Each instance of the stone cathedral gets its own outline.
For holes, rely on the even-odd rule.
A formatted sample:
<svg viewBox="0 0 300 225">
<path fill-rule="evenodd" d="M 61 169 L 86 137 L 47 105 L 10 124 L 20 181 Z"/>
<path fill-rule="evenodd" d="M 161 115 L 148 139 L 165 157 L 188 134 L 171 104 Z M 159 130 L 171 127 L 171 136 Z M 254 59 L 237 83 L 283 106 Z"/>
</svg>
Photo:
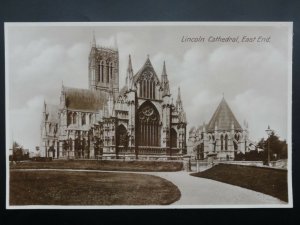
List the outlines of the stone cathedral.
<svg viewBox="0 0 300 225">
<path fill-rule="evenodd" d="M 70 88 L 62 85 L 59 105 L 52 105 L 44 103 L 41 127 L 41 140 L 40 149 L 44 156 L 56 158 L 75 159 L 85 158 L 118 159 L 124 158 L 153 160 L 160 159 L 180 159 L 186 152 L 186 116 L 182 102 L 179 87 L 176 101 L 173 105 L 165 62 L 163 62 L 161 76 L 159 77 L 154 69 L 148 56 L 143 66 L 135 74 L 132 65 L 131 58 L 129 54 L 125 86 L 119 90 L 119 71 L 119 56 L 118 49 L 97 46 L 94 37 L 93 39 L 90 52 L 88 69 L 89 89 Z"/>
</svg>

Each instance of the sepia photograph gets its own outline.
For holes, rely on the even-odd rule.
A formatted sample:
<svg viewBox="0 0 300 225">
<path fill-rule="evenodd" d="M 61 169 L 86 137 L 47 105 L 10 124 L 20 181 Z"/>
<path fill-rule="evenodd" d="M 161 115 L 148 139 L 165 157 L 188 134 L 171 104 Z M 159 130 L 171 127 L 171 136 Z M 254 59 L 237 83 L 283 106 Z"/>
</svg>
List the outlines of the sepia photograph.
<svg viewBox="0 0 300 225">
<path fill-rule="evenodd" d="M 67 209 L 214 208 L 293 208 L 292 183 L 292 60 L 293 22 L 146 22 L 24 23 L 10 22 L 5 24 L 6 160 L 6 209 Z"/>
</svg>

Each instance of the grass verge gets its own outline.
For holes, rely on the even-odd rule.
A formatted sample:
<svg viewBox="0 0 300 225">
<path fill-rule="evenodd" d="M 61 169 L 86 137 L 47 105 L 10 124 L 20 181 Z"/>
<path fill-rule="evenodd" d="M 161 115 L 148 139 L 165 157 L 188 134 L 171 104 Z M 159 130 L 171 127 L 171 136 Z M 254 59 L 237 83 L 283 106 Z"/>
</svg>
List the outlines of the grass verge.
<svg viewBox="0 0 300 225">
<path fill-rule="evenodd" d="M 50 162 L 39 162 L 29 161 L 19 162 L 16 164 L 11 164 L 10 167 L 12 169 L 85 169 L 94 170 L 127 171 L 137 171 L 156 172 L 160 171 L 167 172 L 178 171 L 182 170 L 183 166 L 182 162 L 173 162 L 151 161 L 128 161 L 98 160 L 100 161 L 94 160 L 55 160 Z"/>
<path fill-rule="evenodd" d="M 191 174 L 193 176 L 205 178 L 214 180 L 238 186 L 249 189 L 266 194 L 276 197 L 283 201 L 288 202 L 288 192 L 287 175 L 287 171 L 283 170 L 279 170 L 261 167 L 245 166 L 239 165 L 219 164 L 205 171 Z"/>
<path fill-rule="evenodd" d="M 10 205 L 165 205 L 170 204 L 178 200 L 181 195 L 179 189 L 172 183 L 162 178 L 150 175 L 123 173 L 89 172 L 36 171 L 10 171 L 10 194 L 9 199 Z"/>
</svg>

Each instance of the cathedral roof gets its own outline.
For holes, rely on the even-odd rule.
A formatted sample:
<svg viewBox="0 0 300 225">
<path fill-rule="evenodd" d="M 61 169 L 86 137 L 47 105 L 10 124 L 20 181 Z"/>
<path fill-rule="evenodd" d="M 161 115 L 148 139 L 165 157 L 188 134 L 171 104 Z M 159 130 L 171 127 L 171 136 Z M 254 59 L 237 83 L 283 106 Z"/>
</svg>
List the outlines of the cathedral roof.
<svg viewBox="0 0 300 225">
<path fill-rule="evenodd" d="M 45 112 L 47 116 L 48 114 L 47 122 L 54 123 L 58 123 L 59 121 L 59 117 L 58 110 L 59 112 L 59 107 L 58 105 L 46 104 L 45 102 Z"/>
<path fill-rule="evenodd" d="M 235 117 L 232 111 L 224 98 L 224 96 L 220 103 L 213 115 L 207 126 L 207 131 L 209 132 L 214 131 L 216 124 L 218 130 L 231 130 L 232 122 L 234 125 L 234 129 L 236 130 L 240 130 L 242 129 L 239 123 Z"/>
<path fill-rule="evenodd" d="M 64 89 L 66 98 L 66 107 L 72 109 L 79 110 L 96 111 L 103 108 L 107 101 L 106 94 L 102 92 L 95 90 L 84 89 L 74 88 L 65 87 Z"/>
</svg>

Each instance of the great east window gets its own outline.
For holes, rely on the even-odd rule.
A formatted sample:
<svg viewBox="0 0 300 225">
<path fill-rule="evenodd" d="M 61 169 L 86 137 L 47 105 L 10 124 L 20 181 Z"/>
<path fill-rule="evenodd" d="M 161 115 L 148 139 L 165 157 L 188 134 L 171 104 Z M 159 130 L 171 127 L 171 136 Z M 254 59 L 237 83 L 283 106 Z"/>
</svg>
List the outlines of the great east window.
<svg viewBox="0 0 300 225">
<path fill-rule="evenodd" d="M 139 133 L 138 142 L 139 146 L 160 146 L 160 127 L 159 123 L 160 119 L 159 114 L 157 110 L 153 104 L 149 102 L 145 102 L 140 108 L 138 111 L 138 135 Z"/>
</svg>

